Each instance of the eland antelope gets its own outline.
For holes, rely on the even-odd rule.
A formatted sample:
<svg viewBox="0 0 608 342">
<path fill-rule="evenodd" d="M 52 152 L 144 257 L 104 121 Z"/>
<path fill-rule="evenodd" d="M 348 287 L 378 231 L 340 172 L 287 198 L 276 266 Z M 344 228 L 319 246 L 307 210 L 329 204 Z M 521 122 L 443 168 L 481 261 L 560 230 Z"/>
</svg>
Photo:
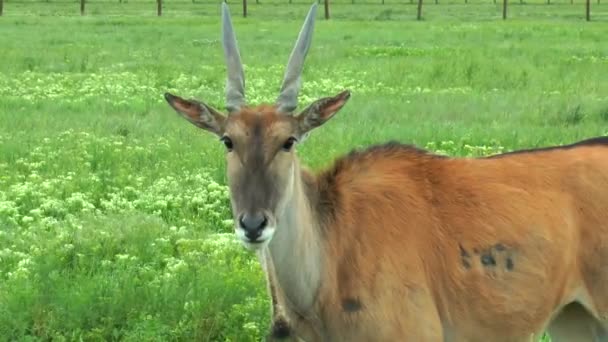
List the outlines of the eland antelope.
<svg viewBox="0 0 608 342">
<path fill-rule="evenodd" d="M 337 159 L 331 167 L 315 173 L 306 169 L 297 158 L 295 148 L 314 129 L 322 125 L 340 111 L 351 96 L 349 91 L 318 100 L 296 113 L 303 64 L 311 42 L 317 4 L 312 5 L 292 51 L 276 103 L 251 106 L 245 102 L 244 73 L 226 2 L 222 3 L 223 48 L 227 66 L 226 115 L 204 103 L 165 93 L 165 98 L 173 109 L 193 124 L 216 135 L 225 147 L 228 179 L 236 235 L 245 247 L 256 252 L 267 279 L 272 325 L 267 338 L 312 341 L 535 341 L 547 330 L 554 341 L 608 341 L 608 138 L 594 138 L 570 145 L 506 153 L 480 158 L 460 158 L 436 155 L 412 146 L 392 142 L 354 151 Z"/>
</svg>

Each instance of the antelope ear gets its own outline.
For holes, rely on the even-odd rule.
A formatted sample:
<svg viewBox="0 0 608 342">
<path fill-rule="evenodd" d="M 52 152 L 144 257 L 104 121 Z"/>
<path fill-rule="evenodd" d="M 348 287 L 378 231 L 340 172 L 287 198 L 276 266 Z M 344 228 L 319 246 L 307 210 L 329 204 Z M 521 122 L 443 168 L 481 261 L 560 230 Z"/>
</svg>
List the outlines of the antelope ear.
<svg viewBox="0 0 608 342">
<path fill-rule="evenodd" d="M 213 108 L 205 104 L 195 100 L 186 100 L 178 96 L 169 93 L 165 93 L 164 97 L 172 108 L 183 117 L 196 126 L 203 129 L 211 132 L 219 136 L 222 136 L 226 117 Z"/>
<path fill-rule="evenodd" d="M 299 131 L 300 135 L 305 136 L 313 129 L 322 125 L 334 116 L 346 103 L 350 97 L 351 94 L 349 90 L 346 90 L 333 97 L 322 98 L 314 102 L 296 116 L 299 124 Z"/>
</svg>

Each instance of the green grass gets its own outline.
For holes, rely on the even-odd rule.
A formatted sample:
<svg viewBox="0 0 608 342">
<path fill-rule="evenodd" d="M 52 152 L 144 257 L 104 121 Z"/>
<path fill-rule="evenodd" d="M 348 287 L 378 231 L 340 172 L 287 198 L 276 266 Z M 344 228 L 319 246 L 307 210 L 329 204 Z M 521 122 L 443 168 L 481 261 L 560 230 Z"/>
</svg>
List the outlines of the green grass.
<svg viewBox="0 0 608 342">
<path fill-rule="evenodd" d="M 159 340 L 258 341 L 268 325 L 268 305 L 262 273 L 256 259 L 238 245 L 232 235 L 221 143 L 178 117 L 163 101 L 165 91 L 196 97 L 222 109 L 225 73 L 219 38 L 219 5 L 167 2 L 162 18 L 155 17 L 154 2 L 90 2 L 86 17 L 79 17 L 77 2 L 9 2 L 0 21 L 0 336 L 8 340 L 34 341 L 43 340 Z M 322 20 L 322 6 L 305 72 L 301 104 L 351 88 L 353 97 L 337 117 L 314 133 L 299 150 L 302 161 L 317 169 L 353 148 L 396 139 L 452 155 L 480 155 L 519 148 L 565 143 L 608 133 L 608 48 L 605 43 L 607 4 L 593 5 L 592 22 L 585 23 L 582 3 L 512 3 L 507 22 L 500 20 L 500 5 L 473 0 L 467 5 L 455 1 L 424 5 L 424 22 L 415 21 L 415 5 L 387 1 L 387 5 L 332 3 L 332 21 Z M 262 1 L 261 5 L 250 4 L 250 18 L 236 16 L 240 8 L 233 4 L 234 21 L 246 70 L 248 99 L 255 103 L 274 100 L 291 47 L 308 7 L 308 2 L 289 5 Z"/>
</svg>

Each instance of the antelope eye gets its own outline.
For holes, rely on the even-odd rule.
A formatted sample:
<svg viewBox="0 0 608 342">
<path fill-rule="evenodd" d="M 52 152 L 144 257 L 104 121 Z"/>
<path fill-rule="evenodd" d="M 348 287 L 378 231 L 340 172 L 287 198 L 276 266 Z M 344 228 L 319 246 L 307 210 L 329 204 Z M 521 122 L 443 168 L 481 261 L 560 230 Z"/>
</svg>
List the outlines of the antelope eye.
<svg viewBox="0 0 608 342">
<path fill-rule="evenodd" d="M 293 137 L 289 137 L 282 146 L 283 150 L 287 151 L 291 150 L 291 149 L 296 141 L 298 141 Z"/>
<path fill-rule="evenodd" d="M 230 151 L 233 149 L 233 144 L 231 139 L 226 136 L 225 136 L 220 139 L 224 144 L 227 150 Z"/>
</svg>

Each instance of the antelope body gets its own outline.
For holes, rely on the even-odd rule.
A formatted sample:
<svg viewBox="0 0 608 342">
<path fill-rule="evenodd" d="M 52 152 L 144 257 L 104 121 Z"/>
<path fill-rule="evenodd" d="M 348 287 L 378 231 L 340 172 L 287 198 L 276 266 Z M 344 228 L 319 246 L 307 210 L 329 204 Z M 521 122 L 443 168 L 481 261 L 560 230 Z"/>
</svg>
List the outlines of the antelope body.
<svg viewBox="0 0 608 342">
<path fill-rule="evenodd" d="M 316 101 L 302 111 L 295 113 L 303 63 L 311 41 L 316 5 L 311 8 L 289 60 L 280 95 L 274 105 L 248 106 L 244 99 L 244 76 L 227 6 L 223 3 L 223 41 L 228 70 L 226 115 L 204 103 L 165 93 L 168 103 L 193 124 L 220 137 L 226 148 L 227 171 L 236 234 L 245 247 L 256 252 L 267 277 L 273 326 L 268 338 L 319 341 L 535 341 L 548 329 L 553 341 L 608 341 L 608 138 L 595 138 L 572 145 L 502 154 L 484 158 L 452 158 L 432 154 L 414 147 L 393 142 L 344 155 L 330 167 L 316 174 L 302 167 L 293 149 L 311 131 L 333 117 L 351 97 L 348 91 Z"/>
</svg>

